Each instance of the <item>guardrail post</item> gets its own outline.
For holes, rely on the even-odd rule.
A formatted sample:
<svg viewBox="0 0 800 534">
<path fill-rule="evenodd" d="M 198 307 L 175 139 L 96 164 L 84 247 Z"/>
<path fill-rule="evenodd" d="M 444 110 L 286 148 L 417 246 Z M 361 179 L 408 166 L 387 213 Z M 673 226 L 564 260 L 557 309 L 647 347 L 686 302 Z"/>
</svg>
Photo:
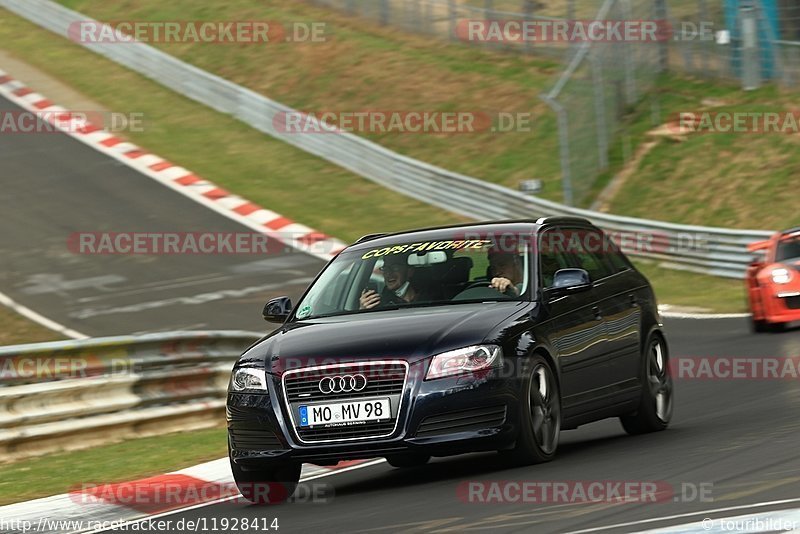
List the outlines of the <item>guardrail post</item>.
<svg viewBox="0 0 800 534">
<path fill-rule="evenodd" d="M 669 68 L 669 44 L 668 39 L 664 39 L 659 44 L 659 67 L 658 72 L 661 73 L 667 72 Z M 663 27 L 668 21 L 668 11 L 666 1 L 668 0 L 655 0 L 654 11 L 655 18 Z"/>
<path fill-rule="evenodd" d="M 742 88 L 747 91 L 758 89 L 761 84 L 761 67 L 759 55 L 758 36 L 758 21 L 756 9 L 752 7 L 742 7 L 740 10 L 740 20 L 742 35 Z"/>
<path fill-rule="evenodd" d="M 569 122 L 566 110 L 555 100 L 548 95 L 539 96 L 553 109 L 557 116 L 562 176 L 563 203 L 569 206 L 573 206 L 574 202 L 570 161 L 569 131 Z"/>
<path fill-rule="evenodd" d="M 608 154 L 609 148 L 604 87 L 603 72 L 602 66 L 595 54 L 590 54 L 588 58 L 591 64 L 592 70 L 594 101 L 595 106 L 596 126 L 598 157 L 599 169 L 606 169 L 608 166 Z"/>
<path fill-rule="evenodd" d="M 451 40 L 455 40 L 457 37 L 456 33 L 457 17 L 457 9 L 456 0 L 448 0 L 449 16 L 449 36 Z"/>
</svg>

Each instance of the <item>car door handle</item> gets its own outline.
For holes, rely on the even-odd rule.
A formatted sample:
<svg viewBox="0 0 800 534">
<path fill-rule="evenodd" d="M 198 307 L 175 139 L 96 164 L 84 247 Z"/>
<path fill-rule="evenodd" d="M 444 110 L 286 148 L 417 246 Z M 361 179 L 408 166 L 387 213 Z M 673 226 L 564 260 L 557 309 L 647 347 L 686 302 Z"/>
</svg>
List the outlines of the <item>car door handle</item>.
<svg viewBox="0 0 800 534">
<path fill-rule="evenodd" d="M 630 294 L 629 296 L 630 300 L 630 303 L 632 307 L 638 307 L 638 301 L 635 295 L 634 294 Z"/>
<path fill-rule="evenodd" d="M 597 306 L 596 306 L 592 308 L 592 311 L 594 315 L 595 320 L 601 320 L 602 318 L 602 316 L 600 308 Z"/>
</svg>

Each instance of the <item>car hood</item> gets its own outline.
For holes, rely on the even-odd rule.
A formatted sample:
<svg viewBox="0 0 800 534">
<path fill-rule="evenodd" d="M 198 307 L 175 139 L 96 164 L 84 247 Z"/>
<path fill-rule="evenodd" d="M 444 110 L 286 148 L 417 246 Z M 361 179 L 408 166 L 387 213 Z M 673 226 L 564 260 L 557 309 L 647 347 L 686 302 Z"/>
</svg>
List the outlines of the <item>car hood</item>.
<svg viewBox="0 0 800 534">
<path fill-rule="evenodd" d="M 525 302 L 499 302 L 493 303 L 451 305 L 446 306 L 373 312 L 310 320 L 287 324 L 248 350 L 241 358 L 240 363 L 263 363 L 268 371 L 277 374 L 295 368 L 374 359 L 401 359 L 411 363 L 442 352 L 481 343 L 492 336 L 498 326 L 509 318 L 527 312 L 530 304 Z"/>
</svg>

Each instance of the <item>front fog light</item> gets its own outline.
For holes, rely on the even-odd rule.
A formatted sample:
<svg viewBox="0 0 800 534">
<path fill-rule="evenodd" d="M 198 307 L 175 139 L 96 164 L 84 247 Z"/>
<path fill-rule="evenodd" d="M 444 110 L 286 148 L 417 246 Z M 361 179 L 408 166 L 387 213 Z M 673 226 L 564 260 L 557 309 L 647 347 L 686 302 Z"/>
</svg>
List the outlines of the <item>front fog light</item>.
<svg viewBox="0 0 800 534">
<path fill-rule="evenodd" d="M 500 346 L 490 345 L 483 346 L 473 346 L 444 353 L 434 356 L 432 360 L 425 379 L 429 380 L 487 369 L 500 363 L 502 350 Z"/>
<path fill-rule="evenodd" d="M 237 392 L 250 391 L 267 392 L 266 372 L 262 369 L 242 368 L 238 368 L 233 371 L 231 382 L 231 390 Z"/>
</svg>

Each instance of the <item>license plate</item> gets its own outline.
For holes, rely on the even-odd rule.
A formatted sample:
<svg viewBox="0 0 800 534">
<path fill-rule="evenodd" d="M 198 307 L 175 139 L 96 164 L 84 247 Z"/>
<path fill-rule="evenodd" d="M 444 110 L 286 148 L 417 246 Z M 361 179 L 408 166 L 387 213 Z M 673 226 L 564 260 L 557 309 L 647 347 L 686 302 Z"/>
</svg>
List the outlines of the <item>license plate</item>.
<svg viewBox="0 0 800 534">
<path fill-rule="evenodd" d="M 390 400 L 386 398 L 361 401 L 354 401 L 339 403 L 333 403 L 309 405 L 303 405 L 299 406 L 300 427 L 331 424 L 342 424 L 391 419 L 391 411 Z"/>
</svg>

